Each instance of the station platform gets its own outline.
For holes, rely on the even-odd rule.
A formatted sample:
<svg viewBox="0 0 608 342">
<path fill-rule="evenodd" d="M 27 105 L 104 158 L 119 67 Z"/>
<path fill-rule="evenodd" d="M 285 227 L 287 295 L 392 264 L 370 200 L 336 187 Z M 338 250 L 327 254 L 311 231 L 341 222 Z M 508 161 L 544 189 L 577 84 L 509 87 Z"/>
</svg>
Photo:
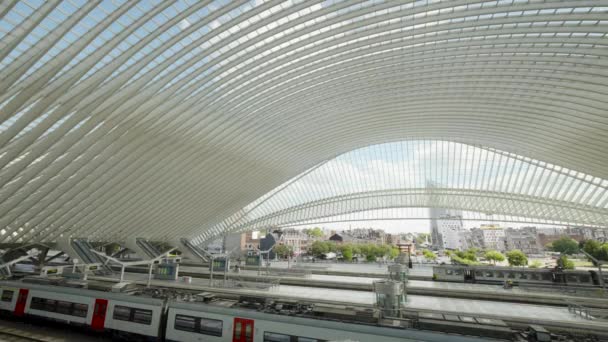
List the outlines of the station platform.
<svg viewBox="0 0 608 342">
<path fill-rule="evenodd" d="M 575 296 L 570 294 L 550 292 L 544 292 L 537 289 L 533 290 L 516 287 L 507 290 L 498 285 L 474 284 L 417 280 L 409 280 L 407 288 L 408 294 L 442 297 L 512 302 L 534 304 L 567 306 L 569 302 L 593 308 L 608 309 L 608 298 L 587 297 Z M 378 272 L 374 278 L 368 277 L 356 277 L 352 276 L 313 274 L 308 277 L 270 276 L 260 275 L 268 279 L 279 281 L 283 285 L 328 289 L 362 291 L 368 292 L 373 290 L 373 282 L 385 278 L 387 274 Z M 204 279 L 209 278 L 209 270 L 201 267 L 180 266 L 180 275 Z M 240 278 L 244 280 L 258 278 L 258 271 L 248 270 L 243 270 L 238 273 L 231 272 L 226 276 L 230 279 Z M 216 275 L 216 279 L 223 277 L 223 273 Z M 144 273 L 146 271 L 141 268 L 138 272 Z M 133 268 L 126 271 L 135 271 Z"/>
<path fill-rule="evenodd" d="M 467 315 L 486 318 L 499 319 L 517 324 L 540 324 L 545 326 L 568 327 L 601 331 L 608 333 L 608 326 L 603 322 L 590 321 L 570 311 L 565 307 L 546 305 L 526 304 L 499 301 L 423 296 L 425 295 L 407 295 L 406 310 L 418 313 L 427 312 L 460 315 Z M 255 296 L 285 300 L 295 300 L 307 303 L 323 303 L 348 306 L 373 307 L 375 300 L 375 295 L 371 292 L 283 285 L 264 290 L 225 288 L 218 286 L 210 286 L 210 281 L 206 279 L 193 279 L 191 284 L 178 281 L 152 280 L 151 285 L 157 287 L 180 289 L 199 292 L 214 293 L 231 296 Z M 138 284 L 145 285 L 147 281 L 142 274 L 126 273 L 125 278 Z M 90 279 L 105 281 L 118 281 L 113 277 L 90 277 Z"/>
</svg>

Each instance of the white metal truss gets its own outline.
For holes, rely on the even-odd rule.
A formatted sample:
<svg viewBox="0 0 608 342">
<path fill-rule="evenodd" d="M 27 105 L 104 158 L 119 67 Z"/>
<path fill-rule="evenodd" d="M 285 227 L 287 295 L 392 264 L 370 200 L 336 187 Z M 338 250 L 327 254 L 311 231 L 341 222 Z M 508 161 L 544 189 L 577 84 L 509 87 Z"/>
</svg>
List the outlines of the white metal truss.
<svg viewBox="0 0 608 342">
<path fill-rule="evenodd" d="M 607 58 L 608 4 L 605 0 L 537 1 L 518 0 L 392 1 L 308 1 L 77 0 L 0 0 L 0 240 L 4 242 L 53 241 L 60 235 L 120 240 L 132 235 L 155 239 L 199 236 L 279 185 L 322 162 L 363 146 L 407 139 L 445 140 L 504 151 L 500 153 L 568 168 L 593 179 L 608 179 L 608 65 Z M 585 191 L 559 201 L 584 204 Z M 538 196 L 549 198 L 557 185 L 549 181 Z"/>
<path fill-rule="evenodd" d="M 195 241 L 199 242 L 224 232 L 255 230 L 271 226 L 286 226 L 318 221 L 338 216 L 348 220 L 362 212 L 375 211 L 381 213 L 370 216 L 376 219 L 391 218 L 394 213 L 384 209 L 399 208 L 442 208 L 481 213 L 503 217 L 516 217 L 519 221 L 534 223 L 538 222 L 598 226 L 604 226 L 608 220 L 608 181 L 554 165 L 490 148 L 438 140 L 410 140 L 371 146 L 355 150 L 318 165 L 271 191 L 214 227 L 205 230 Z"/>
</svg>

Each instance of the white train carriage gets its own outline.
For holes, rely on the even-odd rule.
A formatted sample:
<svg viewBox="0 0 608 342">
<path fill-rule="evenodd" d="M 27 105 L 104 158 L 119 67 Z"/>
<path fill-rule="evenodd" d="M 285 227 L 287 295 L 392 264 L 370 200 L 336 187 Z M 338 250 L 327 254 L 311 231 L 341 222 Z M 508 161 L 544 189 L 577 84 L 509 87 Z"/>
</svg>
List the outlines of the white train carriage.
<svg viewBox="0 0 608 342">
<path fill-rule="evenodd" d="M 16 316 L 32 315 L 62 321 L 90 326 L 93 330 L 102 330 L 106 329 L 141 335 L 154 338 L 158 337 L 164 301 L 155 299 L 138 297 L 120 294 L 54 286 L 41 286 L 33 284 L 19 283 L 1 283 L 0 285 L 0 309 L 10 311 Z"/>
<path fill-rule="evenodd" d="M 514 284 L 537 285 L 551 285 L 556 284 L 576 286 L 592 286 L 597 285 L 598 281 L 595 273 L 591 271 L 565 270 L 558 272 L 552 269 L 540 269 L 516 267 L 488 266 L 441 265 L 432 267 L 435 280 L 462 282 L 500 284 L 507 280 L 511 280 Z"/>
<path fill-rule="evenodd" d="M 273 314 L 198 303 L 170 302 L 168 306 L 166 334 L 166 341 L 192 342 L 197 341 L 224 342 L 317 342 L 350 340 L 364 342 L 443 341 L 463 342 L 468 341 L 487 341 L 492 339 L 409 329 L 397 329 L 376 326 L 345 323 L 337 321 L 315 319 Z"/>
</svg>

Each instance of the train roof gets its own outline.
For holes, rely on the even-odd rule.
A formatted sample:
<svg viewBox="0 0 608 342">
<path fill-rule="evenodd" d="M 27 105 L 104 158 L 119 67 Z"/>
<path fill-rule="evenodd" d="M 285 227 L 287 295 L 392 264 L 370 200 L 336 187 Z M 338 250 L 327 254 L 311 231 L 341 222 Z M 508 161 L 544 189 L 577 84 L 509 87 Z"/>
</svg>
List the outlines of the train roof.
<svg viewBox="0 0 608 342">
<path fill-rule="evenodd" d="M 480 338 L 469 336 L 419 330 L 415 329 L 393 329 L 386 327 L 370 325 L 347 323 L 339 321 L 325 320 L 260 312 L 258 311 L 239 308 L 219 306 L 211 304 L 196 302 L 182 302 L 168 301 L 168 307 L 171 308 L 202 312 L 207 312 L 232 316 L 237 315 L 252 319 L 264 320 L 289 324 L 311 326 L 330 329 L 336 329 L 336 324 L 339 324 L 339 329 L 358 333 L 401 338 L 418 339 L 428 341 L 444 341 L 448 340 L 452 342 L 488 341 L 488 338 Z"/>
<path fill-rule="evenodd" d="M 136 303 L 157 306 L 163 306 L 163 300 L 148 297 L 136 296 L 123 293 L 117 293 L 91 290 L 80 288 L 75 288 L 52 285 L 40 285 L 15 281 L 0 281 L 0 287 L 5 288 L 25 288 L 35 290 L 75 295 L 115 300 L 121 300 Z"/>
</svg>

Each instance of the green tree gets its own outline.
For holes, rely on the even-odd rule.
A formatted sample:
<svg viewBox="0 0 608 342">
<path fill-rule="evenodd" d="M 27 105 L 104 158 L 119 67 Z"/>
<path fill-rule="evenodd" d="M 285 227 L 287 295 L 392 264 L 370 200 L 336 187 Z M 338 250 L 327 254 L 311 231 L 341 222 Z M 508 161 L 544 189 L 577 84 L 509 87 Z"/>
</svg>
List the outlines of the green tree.
<svg viewBox="0 0 608 342">
<path fill-rule="evenodd" d="M 293 251 L 292 250 L 289 246 L 277 244 L 275 244 L 273 248 L 273 251 L 281 258 L 286 258 L 292 255 Z"/>
<path fill-rule="evenodd" d="M 341 251 L 342 251 L 342 255 L 345 261 L 352 261 L 353 255 L 353 251 L 351 246 L 350 245 L 346 245 Z"/>
<path fill-rule="evenodd" d="M 557 263 L 557 265 L 565 269 L 574 269 L 575 267 L 574 262 L 568 259 L 566 255 L 562 255 L 558 258 Z"/>
<path fill-rule="evenodd" d="M 595 240 L 587 240 L 583 246 L 583 250 L 595 258 L 602 261 L 608 261 L 608 243 L 601 243 Z"/>
<path fill-rule="evenodd" d="M 423 253 L 422 251 L 424 257 L 429 260 L 435 260 L 437 257 L 432 251 L 425 249 L 424 248 Z"/>
<path fill-rule="evenodd" d="M 305 229 L 304 232 L 310 237 L 316 238 L 320 238 L 324 236 L 322 229 L 318 227 L 315 227 L 311 229 Z"/>
<path fill-rule="evenodd" d="M 312 245 L 311 250 L 313 255 L 318 257 L 319 256 L 325 253 L 329 253 L 329 246 L 323 241 L 314 241 Z"/>
<path fill-rule="evenodd" d="M 391 246 L 389 257 L 390 259 L 394 259 L 398 257 L 400 253 L 400 252 L 399 248 L 395 246 Z"/>
<path fill-rule="evenodd" d="M 498 262 L 504 261 L 505 259 L 504 255 L 499 252 L 495 250 L 489 250 L 485 252 L 485 258 L 490 261 L 493 262 L 494 265 Z"/>
<path fill-rule="evenodd" d="M 462 259 L 466 259 L 472 261 L 477 261 L 477 255 L 478 249 L 474 248 L 472 248 L 465 251 L 456 251 L 456 256 Z"/>
<path fill-rule="evenodd" d="M 527 257 L 522 251 L 518 250 L 512 250 L 508 252 L 507 251 L 506 255 L 509 265 L 514 266 L 523 266 L 527 264 Z"/>
<path fill-rule="evenodd" d="M 539 268 L 543 265 L 542 264 L 539 260 L 535 260 L 533 261 L 529 264 L 529 268 Z"/>
<path fill-rule="evenodd" d="M 562 237 L 552 243 L 552 250 L 560 253 L 565 254 L 571 255 L 577 253 L 579 250 L 579 246 L 577 241 L 568 237 Z"/>
</svg>

